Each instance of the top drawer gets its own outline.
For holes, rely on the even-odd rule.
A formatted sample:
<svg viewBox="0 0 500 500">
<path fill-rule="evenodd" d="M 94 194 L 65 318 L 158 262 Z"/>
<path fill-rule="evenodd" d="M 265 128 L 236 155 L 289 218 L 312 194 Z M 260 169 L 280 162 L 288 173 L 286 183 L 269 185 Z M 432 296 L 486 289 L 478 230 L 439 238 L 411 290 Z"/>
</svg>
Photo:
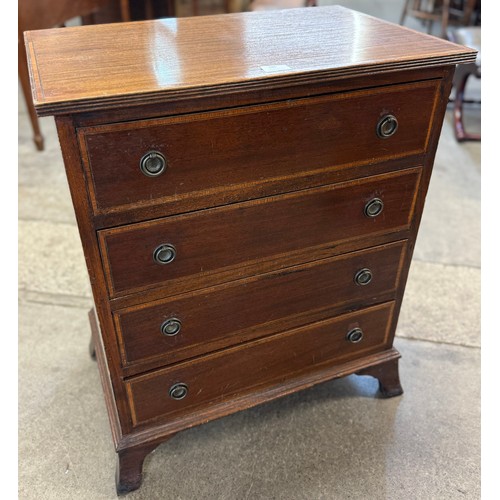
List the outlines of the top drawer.
<svg viewBox="0 0 500 500">
<path fill-rule="evenodd" d="M 293 177 L 304 177 L 344 165 L 359 165 L 426 152 L 439 79 L 352 92 L 326 95 L 274 103 L 156 119 L 80 128 L 78 133 L 94 214 L 103 214 L 169 203 L 179 203 L 188 198 L 199 202 L 201 209 L 204 197 L 210 197 L 212 206 L 228 202 L 228 187 L 235 193 L 232 201 L 253 197 L 249 193 L 260 196 L 272 194 L 265 189 L 266 183 Z M 388 116 L 395 116 L 398 125 L 394 135 L 382 137 L 384 131 L 390 135 L 393 122 L 380 123 Z M 156 176 L 145 175 L 148 171 Z"/>
</svg>

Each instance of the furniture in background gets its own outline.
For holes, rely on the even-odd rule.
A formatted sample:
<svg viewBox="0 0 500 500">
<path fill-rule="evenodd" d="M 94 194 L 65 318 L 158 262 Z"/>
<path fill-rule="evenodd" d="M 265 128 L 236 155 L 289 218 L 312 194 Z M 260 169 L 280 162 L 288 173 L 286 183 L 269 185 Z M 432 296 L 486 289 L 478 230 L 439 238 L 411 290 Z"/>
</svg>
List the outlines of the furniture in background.
<svg viewBox="0 0 500 500">
<path fill-rule="evenodd" d="M 428 32 L 431 33 L 434 21 L 441 23 L 441 37 L 446 38 L 449 25 L 461 25 L 466 26 L 476 21 L 478 12 L 477 10 L 480 5 L 480 1 L 476 0 L 406 0 L 399 23 L 403 25 L 408 16 L 413 17 L 420 20 L 427 25 Z"/>
<path fill-rule="evenodd" d="M 108 6 L 114 0 L 19 0 L 18 5 L 18 72 L 24 97 L 32 126 L 36 148 L 40 151 L 44 149 L 44 140 L 33 104 L 30 87 L 25 48 L 23 44 L 23 35 L 24 31 L 51 28 L 62 25 L 69 20 L 78 17 L 82 17 L 83 22 L 88 24 L 94 22 L 94 17 L 97 12 Z M 126 21 L 130 20 L 129 0 L 119 0 L 121 20 Z"/>
<path fill-rule="evenodd" d="M 454 79 L 454 84 L 455 92 L 453 108 L 454 114 L 454 131 L 456 139 L 460 142 L 469 140 L 480 141 L 482 136 L 478 133 L 471 133 L 466 131 L 464 121 L 464 102 L 466 102 L 465 95 L 466 84 L 471 76 L 481 79 L 481 28 L 473 26 L 471 27 L 464 27 L 448 30 L 448 38 L 452 41 L 459 44 L 474 48 L 477 52 L 477 57 L 475 62 L 467 64 L 461 65 L 457 68 Z"/>
<path fill-rule="evenodd" d="M 191 0 L 192 6 L 192 15 L 197 17 L 200 13 L 199 4 L 199 0 Z M 224 10 L 225 14 L 230 12 L 230 0 L 222 0 Z"/>
<path fill-rule="evenodd" d="M 179 431 L 350 373 L 377 377 L 382 395 L 389 397 L 402 394 L 398 371 L 399 354 L 392 344 L 455 66 L 475 61 L 475 51 L 336 6 L 128 23 L 95 27 L 26 33 L 36 110 L 43 115 L 55 115 L 62 151 L 94 297 L 95 311 L 91 311 L 92 338 L 118 460 L 117 491 L 123 493 L 140 487 L 144 458 L 156 447 Z"/>
<path fill-rule="evenodd" d="M 454 127 L 455 138 L 460 142 L 467 140 L 480 140 L 481 136 L 477 133 L 470 133 L 465 130 L 464 119 L 464 103 L 468 101 L 465 97 L 465 88 L 470 76 L 481 78 L 481 58 L 480 54 L 481 44 L 481 0 L 406 0 L 402 14 L 400 24 L 404 24 L 406 16 L 412 16 L 427 24 L 428 32 L 431 33 L 434 22 L 439 22 L 441 26 L 441 36 L 459 44 L 471 47 L 479 52 L 475 62 L 458 67 L 454 79 L 453 86 L 456 92 L 453 99 Z"/>
<path fill-rule="evenodd" d="M 317 5 L 316 0 L 251 0 L 249 6 L 249 11 L 272 10 L 276 10 L 292 8 L 309 7 L 313 7 Z"/>
</svg>

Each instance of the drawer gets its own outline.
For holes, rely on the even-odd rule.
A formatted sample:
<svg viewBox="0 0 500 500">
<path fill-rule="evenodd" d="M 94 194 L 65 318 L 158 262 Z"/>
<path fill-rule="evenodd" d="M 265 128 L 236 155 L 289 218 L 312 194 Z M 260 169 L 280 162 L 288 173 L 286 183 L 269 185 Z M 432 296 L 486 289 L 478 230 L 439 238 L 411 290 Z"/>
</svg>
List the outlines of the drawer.
<svg viewBox="0 0 500 500">
<path fill-rule="evenodd" d="M 284 383 L 304 371 L 312 372 L 328 365 L 336 364 L 388 348 L 391 344 L 390 327 L 394 301 L 316 323 L 205 356 L 191 362 L 187 362 L 129 379 L 125 382 L 134 426 L 156 418 L 177 416 L 201 406 L 214 404 L 235 398 L 256 389 Z"/>
<path fill-rule="evenodd" d="M 276 261 L 278 265 L 283 256 L 295 263 L 314 260 L 314 251 L 329 248 L 350 239 L 409 229 L 421 172 L 421 167 L 399 172 L 370 177 L 359 180 L 208 210 L 100 231 L 99 236 L 110 294 L 114 297 L 149 288 L 169 285 L 172 292 L 182 280 L 184 285 L 202 288 L 203 279 L 215 274 L 237 272 L 239 278 L 254 274 L 256 265 L 265 261 Z"/>
<path fill-rule="evenodd" d="M 290 268 L 286 270 L 262 275 L 201 291 L 115 312 L 115 318 L 124 366 L 148 360 L 157 366 L 179 361 L 225 347 L 281 331 L 331 316 L 340 308 L 353 308 L 393 299 L 398 285 L 400 270 L 405 257 L 406 241 L 398 242 Z M 370 269 L 372 280 L 366 285 L 358 285 L 354 279 L 361 269 Z"/>
<path fill-rule="evenodd" d="M 94 213 L 100 214 L 170 203 L 178 204 L 187 200 L 195 205 L 198 198 L 209 197 L 213 206 L 227 203 L 227 188 L 235 193 L 254 192 L 254 197 L 271 194 L 265 187 L 266 183 L 297 177 L 305 177 L 343 166 L 351 166 L 425 153 L 427 148 L 433 110 L 438 93 L 440 80 L 428 81 L 383 87 L 210 112 L 189 114 L 164 118 L 79 128 L 78 135 Z M 398 127 L 393 137 L 382 138 L 377 135 L 378 123 L 388 115 L 396 116 Z M 232 201 L 247 199 L 236 194 Z M 160 175 L 144 175 L 149 171 Z M 152 152 L 157 156 L 146 156 Z"/>
</svg>

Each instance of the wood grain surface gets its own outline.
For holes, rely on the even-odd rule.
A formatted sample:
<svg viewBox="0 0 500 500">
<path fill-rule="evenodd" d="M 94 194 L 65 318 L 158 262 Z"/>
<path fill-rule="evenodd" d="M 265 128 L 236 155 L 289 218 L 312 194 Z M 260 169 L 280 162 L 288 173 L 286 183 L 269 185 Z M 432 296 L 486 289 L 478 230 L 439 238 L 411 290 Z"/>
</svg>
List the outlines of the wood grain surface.
<svg viewBox="0 0 500 500">
<path fill-rule="evenodd" d="M 393 243 L 318 261 L 196 292 L 120 311 L 115 314 L 124 363 L 126 365 L 152 359 L 154 365 L 168 364 L 262 336 L 271 334 L 309 322 L 324 318 L 342 308 L 356 308 L 394 298 L 406 249 L 406 241 Z M 160 328 L 163 322 L 170 318 L 177 318 L 182 324 L 182 329 L 176 336 L 170 337 L 163 335 Z M 357 272 L 365 268 L 369 268 L 373 275 L 372 282 L 363 287 L 355 283 L 354 278 Z M 139 366 L 134 371 L 145 370 Z"/>
<path fill-rule="evenodd" d="M 388 348 L 391 341 L 389 333 L 389 319 L 394 303 L 385 304 L 330 319 L 301 328 L 205 356 L 196 360 L 142 375 L 128 380 L 126 383 L 134 426 L 152 419 L 160 419 L 166 415 L 177 415 L 188 412 L 194 407 L 209 403 L 214 404 L 262 385 L 282 383 L 297 374 L 321 368 L 325 365 L 342 362 Z M 182 400 L 175 400 L 169 397 L 169 390 L 175 383 L 185 383 L 188 388 L 188 395 Z M 345 337 L 353 328 L 360 328 L 364 334 L 360 343 L 351 343 Z"/>
<path fill-rule="evenodd" d="M 256 12 L 104 25 L 90 28 L 82 27 L 27 32 L 25 36 L 35 105 L 40 114 L 64 113 L 148 103 L 188 96 L 228 93 L 243 87 L 281 87 L 302 82 L 433 66 L 448 65 L 474 61 L 476 51 L 337 6 L 308 9 L 292 9 L 275 12 Z"/>
<path fill-rule="evenodd" d="M 177 203 L 210 195 L 218 196 L 222 205 L 229 187 L 259 185 L 275 180 L 300 176 L 346 165 L 352 166 L 420 154 L 426 152 L 439 80 L 422 82 L 287 101 L 271 104 L 245 107 L 208 113 L 191 114 L 161 119 L 85 128 L 79 130 L 80 141 L 94 212 L 98 214 L 135 209 L 166 203 Z M 142 156 L 151 151 L 157 151 L 166 157 L 167 169 L 157 177 L 148 177 L 142 173 L 139 166 Z M 389 113 L 398 119 L 398 130 L 389 138 L 377 137 L 377 123 Z"/>
<path fill-rule="evenodd" d="M 409 228 L 420 176 L 421 167 L 393 173 L 370 177 L 345 183 L 306 190 L 244 203 L 100 231 L 99 236 L 110 294 L 115 297 L 150 288 L 169 285 L 174 294 L 176 283 L 183 282 L 194 290 L 207 282 L 206 278 L 224 271 L 226 275 L 232 268 L 240 278 L 252 273 L 253 265 L 270 260 L 279 261 L 294 255 L 297 262 L 308 262 L 319 248 L 333 247 L 349 240 L 390 232 L 395 233 Z M 152 259 L 155 249 L 164 244 L 173 245 L 176 251 L 175 260 L 168 264 L 159 264 Z M 366 204 L 376 198 L 383 202 L 384 208 L 377 217 L 368 217 L 364 211 Z"/>
<path fill-rule="evenodd" d="M 399 355 L 392 345 L 443 118 L 450 93 L 455 64 L 474 61 L 475 51 L 340 7 L 316 8 L 178 19 L 28 32 L 26 38 L 33 93 L 39 114 L 55 114 L 65 165 L 95 302 L 96 315 L 91 317 L 93 337 L 115 444 L 120 457 L 118 492 L 127 476 L 134 476 L 134 488 L 140 486 L 144 456 L 174 433 L 336 377 L 359 372 L 377 377 L 386 396 L 402 394 L 396 371 Z M 138 166 L 143 154 L 155 149 L 167 158 L 167 170 L 157 178 L 144 177 Z M 151 265 L 154 248 L 169 242 L 178 251 L 175 261 L 165 266 Z M 377 121 L 387 113 L 396 116 L 400 125 L 394 136 L 383 140 L 376 134 Z M 372 220 L 362 212 L 368 200 L 382 198 L 385 210 Z M 188 396 L 177 402 L 168 395 L 172 385 L 180 382 L 187 384 Z M 182 328 L 175 336 L 165 336 L 161 325 L 171 317 L 180 322 Z M 366 333 L 359 345 L 346 341 L 346 333 L 357 326 Z M 374 278 L 364 287 L 353 279 L 361 268 L 369 268 Z"/>
</svg>

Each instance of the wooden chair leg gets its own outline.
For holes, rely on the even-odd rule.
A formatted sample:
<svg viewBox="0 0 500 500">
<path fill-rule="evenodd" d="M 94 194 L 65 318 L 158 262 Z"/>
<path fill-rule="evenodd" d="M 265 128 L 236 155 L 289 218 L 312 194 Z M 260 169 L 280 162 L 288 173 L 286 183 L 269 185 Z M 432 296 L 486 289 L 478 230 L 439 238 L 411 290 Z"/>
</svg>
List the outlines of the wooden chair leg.
<svg viewBox="0 0 500 500">
<path fill-rule="evenodd" d="M 443 0 L 441 24 L 441 37 L 445 39 L 447 38 L 447 34 L 450 12 L 450 0 Z"/>
<path fill-rule="evenodd" d="M 131 22 L 131 18 L 129 0 L 120 0 L 120 8 L 121 18 L 122 22 Z"/>
<path fill-rule="evenodd" d="M 463 119 L 463 109 L 465 89 L 467 81 L 472 73 L 466 72 L 458 83 L 455 90 L 454 113 L 454 130 L 457 141 L 462 142 L 468 140 L 480 141 L 481 138 L 480 134 L 470 134 L 466 132 Z"/>
<path fill-rule="evenodd" d="M 368 375 L 378 379 L 379 383 L 379 389 L 382 395 L 387 398 L 397 396 L 403 394 L 403 390 L 400 383 L 398 365 L 399 359 L 394 359 L 384 363 L 365 369 L 357 373 L 359 375 Z"/>
<path fill-rule="evenodd" d="M 150 20 L 150 19 L 154 19 L 154 9 L 152 0 L 146 0 L 145 5 L 145 19 Z M 175 1 L 169 0 L 167 0 L 167 4 L 168 16 L 172 17 L 176 17 L 175 10 Z"/>
<path fill-rule="evenodd" d="M 404 24 L 409 6 L 409 4 L 411 0 L 406 0 L 405 3 L 401 16 L 399 24 L 402 25 Z"/>
<path fill-rule="evenodd" d="M 432 34 L 433 26 L 433 20 L 430 19 L 426 21 L 427 25 L 427 32 L 430 36 Z"/>
</svg>

